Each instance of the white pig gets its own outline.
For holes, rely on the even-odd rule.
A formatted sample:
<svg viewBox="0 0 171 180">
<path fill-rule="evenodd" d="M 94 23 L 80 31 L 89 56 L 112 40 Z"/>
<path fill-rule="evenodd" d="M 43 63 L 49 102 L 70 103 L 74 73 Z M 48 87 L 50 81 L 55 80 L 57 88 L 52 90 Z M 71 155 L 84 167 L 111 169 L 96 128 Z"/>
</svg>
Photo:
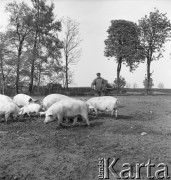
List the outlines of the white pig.
<svg viewBox="0 0 171 180">
<path fill-rule="evenodd" d="M 115 112 L 115 116 L 117 119 L 117 113 L 118 103 L 118 99 L 114 97 L 110 96 L 101 96 L 99 97 L 94 97 L 86 101 L 86 102 L 88 105 L 90 110 L 93 110 L 91 109 L 95 110 L 96 115 L 98 115 L 98 110 L 105 111 L 111 111 L 111 115 L 112 117 Z"/>
<path fill-rule="evenodd" d="M 88 115 L 88 107 L 86 103 L 86 102 L 80 100 L 70 99 L 65 99 L 55 103 L 46 111 L 44 123 L 47 123 L 52 121 L 58 118 L 58 124 L 59 126 L 63 119 L 64 118 L 74 117 L 74 121 L 73 124 L 74 126 L 77 121 L 78 116 L 81 115 L 83 119 L 87 122 L 88 125 L 90 125 Z"/>
<path fill-rule="evenodd" d="M 10 115 L 14 115 L 13 116 L 15 119 L 17 117 L 19 112 L 21 111 L 19 107 L 14 103 L 12 102 L 7 102 L 9 101 L 5 102 L 0 102 L 0 115 L 5 115 L 5 118 L 6 122 L 7 122 Z"/>
<path fill-rule="evenodd" d="M 50 106 L 59 101 L 65 99 L 72 99 L 70 97 L 60 94 L 51 94 L 49 95 L 48 95 L 43 99 L 42 104 L 44 109 L 47 110 Z"/>
<path fill-rule="evenodd" d="M 14 96 L 13 99 L 14 103 L 15 103 L 19 106 L 25 106 L 31 103 L 33 103 L 37 101 L 38 100 L 36 100 L 29 96 L 25 94 L 18 94 Z"/>
<path fill-rule="evenodd" d="M 41 109 L 41 105 L 40 105 L 36 103 L 32 103 L 30 104 L 29 104 L 21 108 L 21 110 L 20 114 L 24 115 L 27 114 L 30 118 L 30 113 L 34 113 L 38 114 Z"/>
<path fill-rule="evenodd" d="M 0 94 L 0 102 L 13 102 L 13 100 L 9 97 L 5 95 Z"/>
</svg>

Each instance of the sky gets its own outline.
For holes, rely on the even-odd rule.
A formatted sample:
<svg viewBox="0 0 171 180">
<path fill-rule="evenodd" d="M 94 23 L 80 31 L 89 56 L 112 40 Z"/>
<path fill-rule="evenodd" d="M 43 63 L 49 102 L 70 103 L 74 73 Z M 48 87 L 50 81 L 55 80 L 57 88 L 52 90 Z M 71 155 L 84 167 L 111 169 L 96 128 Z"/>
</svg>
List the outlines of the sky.
<svg viewBox="0 0 171 180">
<path fill-rule="evenodd" d="M 104 42 L 107 37 L 107 30 L 111 24 L 111 20 L 117 20 L 122 19 L 135 22 L 136 24 L 143 17 L 147 15 L 156 8 L 162 13 L 167 13 L 167 17 L 171 20 L 171 0 L 51 0 L 55 5 L 55 10 L 54 10 L 56 17 L 60 19 L 64 17 L 69 17 L 76 21 L 80 24 L 79 26 L 80 36 L 83 40 L 80 46 L 82 50 L 81 56 L 78 63 L 75 65 L 69 66 L 74 73 L 74 78 L 73 76 L 74 83 L 69 86 L 86 87 L 90 86 L 94 78 L 96 78 L 96 73 L 100 72 L 102 77 L 112 84 L 117 75 L 117 66 L 116 61 L 112 57 L 109 61 L 108 58 L 104 56 L 104 50 L 105 46 Z M 171 88 L 171 42 L 165 43 L 165 51 L 163 54 L 164 56 L 158 61 L 153 61 L 151 64 L 151 72 L 153 72 L 152 76 L 154 83 L 154 87 L 157 88 L 159 83 L 163 83 L 165 88 Z M 146 71 L 146 60 L 144 63 L 139 65 L 139 67 L 134 71 L 130 73 L 129 68 L 124 65 L 122 67 L 120 75 L 125 78 L 127 83 L 131 84 L 131 88 L 136 83 L 139 88 L 143 88 L 143 81 L 145 77 Z M 4 11 L 6 2 L 11 2 L 11 0 L 0 0 L 0 18 L 1 16 L 0 30 L 6 26 L 8 21 L 8 14 Z M 21 2 L 21 0 L 16 0 L 17 2 Z M 29 1 L 25 1 L 28 3 Z M 52 2 L 48 0 L 46 1 Z"/>
</svg>

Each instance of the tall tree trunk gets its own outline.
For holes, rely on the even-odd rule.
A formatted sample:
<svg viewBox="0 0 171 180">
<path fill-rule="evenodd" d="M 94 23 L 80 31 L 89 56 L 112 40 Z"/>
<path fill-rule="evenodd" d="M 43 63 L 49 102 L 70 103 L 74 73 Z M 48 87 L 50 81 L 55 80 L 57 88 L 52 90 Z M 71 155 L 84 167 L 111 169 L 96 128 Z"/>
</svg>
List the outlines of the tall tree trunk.
<svg viewBox="0 0 171 180">
<path fill-rule="evenodd" d="M 41 63 L 43 62 L 39 61 L 39 69 L 38 82 L 38 95 L 40 92 L 40 87 L 41 75 Z"/>
<path fill-rule="evenodd" d="M 37 40 L 39 32 L 39 13 L 40 9 L 39 0 L 38 0 L 37 13 L 38 16 L 37 17 L 36 27 L 35 32 L 35 36 L 33 50 L 33 55 L 31 67 L 30 80 L 29 93 L 30 95 L 33 91 L 33 87 L 34 73 L 34 69 L 35 61 L 37 57 L 37 42 L 38 44 Z"/>
<path fill-rule="evenodd" d="M 34 69 L 36 68 L 34 68 L 36 56 L 37 52 L 36 54 L 37 42 L 37 35 L 36 35 L 33 49 L 33 56 L 31 66 L 30 80 L 29 93 L 30 95 L 33 91 L 33 87 L 34 73 Z"/>
<path fill-rule="evenodd" d="M 17 70 L 16 83 L 15 82 L 16 88 L 16 94 L 18 94 L 19 90 L 19 83 L 18 85 L 19 81 L 19 71 L 20 65 L 19 67 L 20 61 L 20 57 L 18 55 L 17 66 Z"/>
<path fill-rule="evenodd" d="M 16 83 L 15 82 L 16 86 L 16 94 L 20 93 L 19 92 L 19 77 L 20 73 L 19 75 L 20 65 L 20 60 L 22 48 L 22 43 L 24 42 L 20 42 L 20 43 L 18 51 L 17 65 L 17 70 Z"/>
<path fill-rule="evenodd" d="M 30 80 L 29 93 L 30 95 L 33 91 L 33 86 L 34 72 L 34 66 L 35 58 L 33 58 L 31 66 Z"/>
<path fill-rule="evenodd" d="M 120 89 L 120 73 L 122 61 L 122 60 L 121 56 L 118 61 L 117 72 L 117 93 L 119 93 Z"/>
<path fill-rule="evenodd" d="M 5 94 L 5 78 L 3 66 L 3 61 L 1 57 L 1 68 L 2 82 L 2 94 Z"/>
<path fill-rule="evenodd" d="M 65 86 L 68 90 L 68 58 L 67 53 L 65 59 L 66 57 L 66 79 Z"/>
<path fill-rule="evenodd" d="M 150 58 L 147 58 L 147 91 L 146 89 L 148 95 L 150 92 L 150 75 L 151 77 L 150 69 L 150 65 L 151 63 Z"/>
<path fill-rule="evenodd" d="M 5 81 L 5 77 L 3 73 L 3 77 L 2 88 L 2 94 L 5 94 L 5 88 L 6 84 Z"/>
<path fill-rule="evenodd" d="M 64 88 L 65 86 L 65 74 L 63 72 L 62 79 L 62 84 Z"/>
</svg>

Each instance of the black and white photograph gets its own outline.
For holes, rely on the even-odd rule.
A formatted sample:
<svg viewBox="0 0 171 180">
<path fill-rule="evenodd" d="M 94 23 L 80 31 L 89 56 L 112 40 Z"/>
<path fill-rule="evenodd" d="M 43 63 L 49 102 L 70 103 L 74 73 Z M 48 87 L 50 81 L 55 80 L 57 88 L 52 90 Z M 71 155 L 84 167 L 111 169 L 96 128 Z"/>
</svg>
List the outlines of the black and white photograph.
<svg viewBox="0 0 171 180">
<path fill-rule="evenodd" d="M 111 180 L 124 179 L 133 180 L 137 179 L 146 180 L 171 179 L 171 0 L 0 0 L 0 7 L 0 146 L 0 180 L 94 180 L 107 179 Z"/>
</svg>

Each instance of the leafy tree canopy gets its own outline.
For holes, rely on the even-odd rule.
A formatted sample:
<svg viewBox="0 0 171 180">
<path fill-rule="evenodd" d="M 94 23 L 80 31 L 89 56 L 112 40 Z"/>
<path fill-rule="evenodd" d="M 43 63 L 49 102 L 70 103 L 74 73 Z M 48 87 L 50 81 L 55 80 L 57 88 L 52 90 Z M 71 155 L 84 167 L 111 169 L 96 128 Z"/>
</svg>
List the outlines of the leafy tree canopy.
<svg viewBox="0 0 171 180">
<path fill-rule="evenodd" d="M 115 57 L 117 62 L 119 63 L 123 62 L 124 63 L 131 68 L 130 69 L 130 70 L 134 70 L 137 66 L 137 65 L 144 57 L 142 52 L 144 51 L 140 45 L 139 34 L 140 34 L 138 26 L 134 23 L 129 21 L 123 20 L 112 20 L 111 23 L 111 25 L 107 31 L 108 33 L 108 37 L 105 41 L 105 46 L 106 44 L 105 51 L 105 56 L 109 57 Z"/>
<path fill-rule="evenodd" d="M 166 16 L 166 14 L 160 13 L 159 10 L 155 9 L 154 12 L 150 12 L 149 17 L 147 15 L 139 21 L 139 26 L 141 34 L 141 44 L 143 47 L 145 51 L 145 55 L 150 61 L 154 60 L 158 60 L 161 56 L 162 58 L 162 53 L 164 50 L 164 44 L 171 36 L 171 26 L 170 21 Z"/>
<path fill-rule="evenodd" d="M 124 88 L 126 85 L 126 81 L 124 77 L 120 76 L 119 79 L 119 81 L 120 89 Z M 116 78 L 114 81 L 114 88 L 116 88 L 118 83 L 118 79 Z"/>
<path fill-rule="evenodd" d="M 148 87 L 148 81 L 146 76 L 145 79 L 143 81 L 144 88 L 147 89 Z M 150 89 L 154 86 L 153 79 L 150 77 L 149 87 Z"/>
</svg>

